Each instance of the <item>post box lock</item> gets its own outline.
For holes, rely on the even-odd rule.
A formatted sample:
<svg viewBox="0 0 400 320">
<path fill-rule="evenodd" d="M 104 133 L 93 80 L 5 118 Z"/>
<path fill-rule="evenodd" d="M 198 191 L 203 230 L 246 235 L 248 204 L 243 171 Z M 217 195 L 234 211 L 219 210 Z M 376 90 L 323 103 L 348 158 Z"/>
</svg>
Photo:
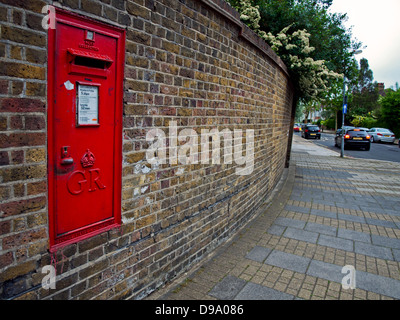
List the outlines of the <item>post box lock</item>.
<svg viewBox="0 0 400 320">
<path fill-rule="evenodd" d="M 64 165 L 69 165 L 74 163 L 74 161 L 72 157 L 70 155 L 70 151 L 69 153 L 70 147 L 68 146 L 63 146 L 61 149 L 61 164 Z"/>
</svg>

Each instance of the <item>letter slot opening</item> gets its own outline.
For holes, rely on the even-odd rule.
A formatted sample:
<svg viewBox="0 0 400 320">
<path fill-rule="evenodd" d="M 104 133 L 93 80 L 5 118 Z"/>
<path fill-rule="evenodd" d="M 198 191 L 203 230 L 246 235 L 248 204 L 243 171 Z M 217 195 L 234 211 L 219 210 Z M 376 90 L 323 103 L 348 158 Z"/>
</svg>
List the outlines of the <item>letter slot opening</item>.
<svg viewBox="0 0 400 320">
<path fill-rule="evenodd" d="M 78 56 L 76 56 L 73 62 L 75 65 L 88 67 L 91 68 L 104 69 L 108 68 L 108 63 L 107 61 L 90 58 Z"/>
<path fill-rule="evenodd" d="M 89 74 L 102 77 L 107 77 L 109 69 L 114 62 L 109 56 L 102 54 L 87 52 L 80 50 L 70 48 L 67 50 L 68 54 L 68 60 L 71 74 Z"/>
</svg>

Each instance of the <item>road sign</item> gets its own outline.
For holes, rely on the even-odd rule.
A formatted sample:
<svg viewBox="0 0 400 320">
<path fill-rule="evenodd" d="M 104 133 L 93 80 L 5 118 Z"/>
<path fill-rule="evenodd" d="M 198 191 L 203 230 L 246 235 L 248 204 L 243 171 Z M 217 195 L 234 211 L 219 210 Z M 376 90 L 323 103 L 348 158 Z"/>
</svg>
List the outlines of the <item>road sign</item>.
<svg viewBox="0 0 400 320">
<path fill-rule="evenodd" d="M 343 114 L 347 114 L 347 104 L 344 104 L 343 107 Z"/>
</svg>

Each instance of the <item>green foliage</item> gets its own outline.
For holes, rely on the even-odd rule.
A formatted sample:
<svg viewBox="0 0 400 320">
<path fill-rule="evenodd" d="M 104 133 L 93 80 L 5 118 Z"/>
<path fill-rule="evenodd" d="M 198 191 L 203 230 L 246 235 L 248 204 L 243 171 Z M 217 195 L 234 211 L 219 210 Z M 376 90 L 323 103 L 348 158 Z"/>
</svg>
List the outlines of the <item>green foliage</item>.
<svg viewBox="0 0 400 320">
<path fill-rule="evenodd" d="M 371 117 L 365 116 L 354 116 L 353 120 L 350 122 L 353 126 L 358 127 L 372 128 L 375 127 L 379 126 L 379 122 L 378 120 Z"/>
<path fill-rule="evenodd" d="M 321 125 L 322 125 L 328 129 L 334 130 L 335 128 L 335 119 L 331 118 L 329 118 L 329 119 L 321 121 Z"/>
<path fill-rule="evenodd" d="M 292 25 L 294 30 L 306 30 L 311 35 L 310 40 L 310 45 L 316 49 L 311 56 L 316 60 L 324 60 L 329 69 L 339 73 L 345 73 L 348 78 L 347 70 L 354 60 L 349 52 L 361 48 L 361 43 L 352 41 L 351 31 L 343 25 L 347 18 L 346 14 L 334 14 L 327 11 L 333 1 L 313 0 L 256 0 L 252 2 L 259 7 L 261 18 L 259 23 L 261 29 L 268 33 L 277 34 L 288 25 Z"/>
<path fill-rule="evenodd" d="M 382 118 L 388 129 L 392 130 L 398 138 L 400 135 L 400 89 L 396 90 L 388 89 L 385 97 L 380 97 L 379 102 L 381 106 Z"/>
<path fill-rule="evenodd" d="M 343 23 L 347 15 L 328 13 L 332 0 L 226 0 L 241 13 L 241 19 L 270 44 L 271 48 L 277 53 L 288 67 L 296 91 L 296 95 L 301 101 L 308 102 L 314 100 L 322 100 L 331 95 L 331 88 L 336 86 L 342 77 L 340 74 L 350 73 L 354 64 L 354 59 L 349 51 L 351 49 L 358 49 L 362 44 L 351 41 L 351 32 L 345 28 Z"/>
</svg>

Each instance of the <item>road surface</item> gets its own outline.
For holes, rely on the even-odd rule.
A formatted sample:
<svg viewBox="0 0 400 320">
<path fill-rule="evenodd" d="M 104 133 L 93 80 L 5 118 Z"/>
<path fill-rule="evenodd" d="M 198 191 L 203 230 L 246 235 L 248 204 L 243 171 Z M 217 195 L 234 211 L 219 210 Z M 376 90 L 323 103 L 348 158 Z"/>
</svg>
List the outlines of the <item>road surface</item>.
<svg viewBox="0 0 400 320">
<path fill-rule="evenodd" d="M 400 149 L 398 145 L 386 144 L 382 143 L 372 143 L 370 151 L 358 150 L 345 150 L 345 156 L 356 158 L 369 159 L 389 161 L 396 162 L 400 162 Z M 333 134 L 321 133 L 321 140 L 311 140 L 313 139 L 306 140 L 312 142 L 316 144 L 327 148 L 340 154 L 340 148 L 334 147 L 335 143 L 334 141 L 335 135 Z M 294 133 L 297 135 L 301 137 L 301 133 Z"/>
</svg>

